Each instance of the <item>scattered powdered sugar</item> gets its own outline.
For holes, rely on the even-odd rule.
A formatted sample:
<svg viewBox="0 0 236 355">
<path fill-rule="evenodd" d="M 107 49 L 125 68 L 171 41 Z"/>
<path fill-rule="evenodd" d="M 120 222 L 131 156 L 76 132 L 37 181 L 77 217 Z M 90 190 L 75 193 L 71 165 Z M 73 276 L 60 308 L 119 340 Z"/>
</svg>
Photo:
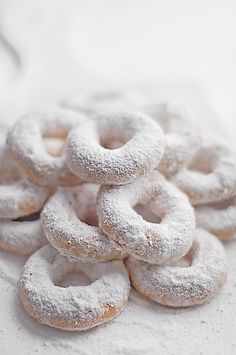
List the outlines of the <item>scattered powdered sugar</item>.
<svg viewBox="0 0 236 355">
<path fill-rule="evenodd" d="M 190 251 L 190 256 L 192 260 L 191 266 L 184 267 L 172 265 L 160 266 L 151 265 L 134 259 L 129 257 L 127 263 L 130 274 L 132 285 L 143 294 L 148 297 L 161 304 L 176 307 L 190 306 L 203 303 L 212 298 L 219 289 L 224 285 L 227 275 L 227 264 L 226 257 L 223 245 L 212 235 L 205 231 L 200 229 L 196 229 L 194 241 Z"/>
<path fill-rule="evenodd" d="M 68 330 L 81 329 L 86 329 L 105 322 L 121 312 L 128 300 L 130 288 L 129 280 L 127 272 L 122 261 L 113 261 L 102 263 L 76 261 L 72 261 L 69 257 L 63 256 L 53 247 L 48 245 L 42 248 L 30 257 L 23 269 L 22 275 L 20 279 L 20 296 L 23 303 L 28 312 L 34 317 L 41 322 L 56 327 L 61 327 Z M 72 286 L 65 288 L 58 286 L 63 277 L 72 270 L 82 271 L 90 278 L 91 284 L 87 286 Z"/>
<path fill-rule="evenodd" d="M 185 353 L 187 348 L 189 354 L 196 354 L 196 350 L 208 354 L 232 354 L 235 349 L 235 323 L 234 319 L 235 303 L 235 283 L 234 276 L 236 272 L 235 255 L 235 245 L 228 242 L 225 246 L 230 267 L 229 281 L 221 292 L 220 296 L 203 306 L 189 309 L 175 309 L 161 306 L 143 297 L 137 292 L 132 289 L 128 305 L 119 317 L 109 323 L 85 332 L 67 332 L 51 328 L 40 324 L 30 317 L 24 310 L 19 300 L 15 286 L 20 276 L 21 269 L 26 259 L 0 250 L 1 306 L 1 312 L 2 326 L 0 330 L 1 348 L 3 354 L 10 355 L 14 352 L 31 355 L 37 353 L 44 355 L 73 354 L 89 355 L 93 352 L 97 355 L 111 355 L 109 354 L 124 355 L 139 354 L 152 355 L 158 352 L 165 354 L 175 354 L 177 348 L 179 353 Z M 219 333 L 221 338 L 226 339 L 226 342 L 219 342 Z M 14 344 L 8 341 L 14 337 Z M 207 116 L 203 114 L 202 119 Z"/>
<path fill-rule="evenodd" d="M 42 354 L 48 354 L 55 355 L 59 352 L 63 354 L 74 354 L 89 355 L 93 353 L 105 355 L 112 353 L 122 355 L 140 354 L 151 355 L 158 351 L 162 353 L 175 354 L 177 349 L 181 352 L 188 350 L 188 354 L 196 354 L 196 348 L 209 354 L 233 353 L 233 349 L 235 349 L 234 334 L 235 327 L 232 312 L 234 308 L 234 278 L 235 270 L 234 245 L 227 243 L 226 248 L 230 260 L 232 272 L 229 282 L 222 292 L 221 297 L 217 297 L 210 303 L 202 307 L 175 310 L 160 306 L 143 298 L 137 292 L 132 291 L 129 302 L 129 306 L 122 313 L 120 317 L 116 318 L 108 325 L 104 325 L 90 331 L 73 334 L 44 326 L 32 320 L 22 308 L 17 296 L 14 286 L 18 279 L 19 273 L 25 259 L 11 255 L 0 250 L 0 274 L 2 285 L 1 292 L 2 300 L 1 316 L 4 326 L 0 331 L 1 343 L 0 347 L 3 352 L 9 354 L 4 350 L 9 348 L 9 336 L 14 337 L 14 348 L 18 353 L 31 354 L 35 352 Z M 222 338 L 231 340 L 223 343 L 218 343 L 219 331 Z M 196 339 L 201 339 L 201 346 Z"/>
</svg>

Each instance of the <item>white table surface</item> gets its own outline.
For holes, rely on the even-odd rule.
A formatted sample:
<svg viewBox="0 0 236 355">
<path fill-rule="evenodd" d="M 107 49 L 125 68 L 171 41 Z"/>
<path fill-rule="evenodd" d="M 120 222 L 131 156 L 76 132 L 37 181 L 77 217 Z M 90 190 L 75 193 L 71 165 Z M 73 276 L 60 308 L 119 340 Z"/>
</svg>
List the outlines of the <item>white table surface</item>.
<svg viewBox="0 0 236 355">
<path fill-rule="evenodd" d="M 29 1 L 0 0 L 0 128 L 8 125 L 29 109 L 54 103 L 76 90 L 81 92 L 112 87 L 123 87 L 147 84 L 155 86 L 159 98 L 186 105 L 195 120 L 211 134 L 223 136 L 236 147 L 235 142 L 236 127 L 234 98 L 236 85 L 236 73 L 235 64 L 236 50 L 235 31 L 236 2 L 230 0 L 168 1 L 108 0 L 88 1 L 77 0 Z M 28 316 L 20 304 L 17 294 L 17 282 L 25 259 L 0 250 L 0 355 L 57 354 L 66 355 L 83 354 L 175 354 L 230 355 L 236 353 L 236 257 L 236 243 L 225 244 L 229 262 L 229 277 L 226 286 L 214 300 L 200 307 L 175 310 L 163 307 L 148 301 L 132 290 L 128 306 L 124 312 L 110 323 L 87 332 L 73 333 L 51 329 L 39 324 Z"/>
</svg>

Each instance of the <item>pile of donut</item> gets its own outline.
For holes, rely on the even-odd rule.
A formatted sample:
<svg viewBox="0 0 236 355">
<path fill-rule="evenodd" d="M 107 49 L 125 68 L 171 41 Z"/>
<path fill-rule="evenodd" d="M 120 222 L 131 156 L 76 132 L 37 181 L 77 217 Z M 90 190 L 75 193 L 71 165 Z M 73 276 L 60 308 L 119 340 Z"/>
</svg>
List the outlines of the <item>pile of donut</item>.
<svg viewBox="0 0 236 355">
<path fill-rule="evenodd" d="M 8 132 L 7 137 L 0 147 L 0 247 L 8 252 L 28 256 L 19 283 L 19 294 L 25 310 L 41 323 L 65 330 L 85 330 L 108 321 L 121 312 L 127 304 L 130 291 L 130 284 L 142 294 L 160 304 L 175 307 L 187 307 L 201 304 L 213 298 L 225 283 L 227 275 L 227 262 L 222 241 L 236 238 L 236 158 L 226 143 L 209 137 L 202 138 L 200 131 L 193 126 L 185 112 L 168 104 L 145 103 L 128 95 L 118 95 L 103 93 L 79 98 L 50 109 L 30 113 L 18 120 Z M 88 278 L 90 284 L 62 287 L 61 282 L 69 272 L 81 272 Z"/>
</svg>

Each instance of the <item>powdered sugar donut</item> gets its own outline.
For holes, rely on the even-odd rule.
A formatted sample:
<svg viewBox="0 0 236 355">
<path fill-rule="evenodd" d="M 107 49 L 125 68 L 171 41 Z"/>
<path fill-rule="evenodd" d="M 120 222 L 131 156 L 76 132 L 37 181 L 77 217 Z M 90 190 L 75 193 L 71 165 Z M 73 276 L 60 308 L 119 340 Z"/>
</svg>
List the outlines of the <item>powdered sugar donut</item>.
<svg viewBox="0 0 236 355">
<path fill-rule="evenodd" d="M 154 169 L 158 162 L 161 158 L 164 150 L 164 135 L 158 125 L 154 122 L 148 116 L 134 112 L 122 111 L 123 112 L 105 113 L 83 123 L 71 131 L 68 137 L 67 152 L 68 165 L 72 171 L 86 181 L 117 185 L 126 184 Z M 106 149 L 107 143 L 113 140 L 122 140 L 123 145 L 115 149 Z"/>
<path fill-rule="evenodd" d="M 175 307 L 183 307 L 192 306 L 204 303 L 215 296 L 215 295 L 224 284 L 227 276 L 227 266 L 226 257 L 223 246 L 214 236 L 203 230 L 197 229 L 195 232 L 195 238 L 189 254 L 191 261 L 190 266 L 167 265 L 163 266 L 152 265 L 130 258 L 127 261 L 127 266 L 129 270 L 132 285 L 141 293 L 153 300 L 164 305 Z"/>
<path fill-rule="evenodd" d="M 40 210 L 50 195 L 51 193 L 51 189 L 43 187 L 38 186 L 24 179 L 22 179 L 15 181 L 0 181 L 0 218 L 14 219 L 31 214 Z"/>
<path fill-rule="evenodd" d="M 102 186 L 97 197 L 97 211 L 99 220 L 99 224 L 105 233 L 114 241 L 116 245 L 129 254 L 139 259 L 152 263 L 156 263 L 163 264 L 179 258 L 187 253 L 192 243 L 195 222 L 193 210 L 185 195 L 181 192 L 173 185 L 165 180 L 161 174 L 155 173 L 148 177 L 142 178 L 126 186 L 116 187 Z M 157 223 L 151 223 L 144 220 L 140 215 L 135 212 L 134 208 L 138 203 L 145 204 L 149 202 L 152 207 L 152 211 L 157 215 Z M 158 217 L 161 218 L 161 222 L 158 221 Z"/>
<path fill-rule="evenodd" d="M 216 201 L 230 197 L 236 192 L 236 160 L 229 148 L 224 143 L 218 142 L 207 142 L 198 151 L 194 158 L 190 162 L 187 167 L 183 169 L 174 176 L 172 180 L 181 190 L 187 194 L 194 205 L 204 203 Z"/>
<path fill-rule="evenodd" d="M 45 186 L 56 184 L 64 185 L 77 184 L 82 181 L 73 175 L 67 168 L 65 156 L 50 155 L 44 143 L 44 138 L 53 138 L 65 140 L 70 129 L 86 118 L 83 115 L 57 108 L 53 110 L 45 112 L 33 112 L 18 120 L 8 134 L 7 143 L 9 154 L 24 175 L 37 184 Z"/>
<path fill-rule="evenodd" d="M 38 186 L 21 177 L 19 170 L 12 163 L 9 159 L 6 151 L 4 146 L 0 146 L 0 218 L 14 219 L 28 215 L 37 212 L 41 209 L 51 193 L 53 189 Z"/>
<path fill-rule="evenodd" d="M 15 220 L 0 220 L 0 247 L 5 250 L 12 253 L 25 256 L 30 255 L 38 249 L 44 245 L 48 243 L 43 231 L 40 221 L 40 213 L 36 213 L 35 215 L 32 215 Z"/>
<path fill-rule="evenodd" d="M 73 261 L 68 257 L 62 255 L 53 247 L 48 245 L 40 249 L 29 258 L 24 267 L 20 282 L 20 297 L 25 308 L 29 314 L 40 322 L 51 326 L 57 328 L 68 330 L 83 330 L 88 329 L 103 323 L 111 319 L 120 313 L 127 304 L 130 288 L 129 277 L 122 261 L 112 261 L 104 263 Z M 84 273 L 91 280 L 91 284 L 86 286 L 72 286 L 65 288 L 59 286 L 60 282 L 66 274 L 72 271 L 79 271 Z"/>
<path fill-rule="evenodd" d="M 85 112 L 90 115 L 94 115 L 98 112 L 108 112 L 113 111 L 116 109 L 134 109 L 149 115 L 151 117 L 159 124 L 166 134 L 166 147 L 162 158 L 158 166 L 158 170 L 169 177 L 173 175 L 192 158 L 201 144 L 201 137 L 200 133 L 190 122 L 185 111 L 166 103 L 154 103 L 153 99 L 140 90 L 111 90 L 109 91 L 92 93 L 89 95 L 76 95 L 65 101 L 64 105 L 75 110 Z"/>
<path fill-rule="evenodd" d="M 62 252 L 76 258 L 90 260 L 104 261 L 122 258 L 126 255 L 115 248 L 111 243 L 108 238 L 97 225 L 96 202 L 96 198 L 99 186 L 92 184 L 84 184 L 78 187 L 62 189 L 51 197 L 44 208 L 42 214 L 42 221 L 45 234 L 50 243 L 56 248 Z"/>
<path fill-rule="evenodd" d="M 211 203 L 206 205 L 196 206 L 195 211 L 196 222 L 197 226 L 204 228 L 218 237 L 223 240 L 230 240 L 236 238 L 236 196 L 235 196 L 227 200 Z"/>
<path fill-rule="evenodd" d="M 160 172 L 169 177 L 177 173 L 183 165 L 187 164 L 189 161 L 197 151 L 201 144 L 201 136 L 198 130 L 191 124 L 184 111 L 167 104 L 153 104 L 148 106 L 143 110 L 159 123 L 166 135 L 166 147 L 162 158 L 157 168 Z"/>
</svg>

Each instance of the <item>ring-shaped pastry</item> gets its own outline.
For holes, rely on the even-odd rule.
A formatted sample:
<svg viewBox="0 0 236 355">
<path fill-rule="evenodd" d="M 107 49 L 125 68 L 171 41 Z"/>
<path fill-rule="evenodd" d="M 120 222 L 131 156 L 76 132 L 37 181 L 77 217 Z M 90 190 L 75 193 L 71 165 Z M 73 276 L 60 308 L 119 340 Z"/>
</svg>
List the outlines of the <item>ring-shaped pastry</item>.
<svg viewBox="0 0 236 355">
<path fill-rule="evenodd" d="M 150 116 L 161 126 L 166 136 L 166 147 L 162 158 L 156 169 L 168 177 L 175 175 L 183 166 L 187 164 L 196 153 L 200 146 L 202 141 L 200 133 L 194 125 L 190 121 L 185 111 L 168 104 L 148 105 L 144 110 Z"/>
<path fill-rule="evenodd" d="M 147 297 L 161 304 L 176 307 L 187 307 L 201 304 L 213 298 L 225 283 L 227 276 L 227 264 L 225 252 L 222 244 L 217 238 L 205 231 L 200 229 L 196 229 L 194 242 L 189 253 L 189 257 L 191 261 L 190 265 L 186 266 L 170 265 L 159 266 L 148 264 L 133 258 L 128 258 L 127 265 L 130 275 L 132 285 L 141 293 Z"/>
<path fill-rule="evenodd" d="M 208 142 L 203 145 L 188 165 L 181 170 L 171 179 L 182 191 L 188 195 L 193 205 L 217 201 L 229 198 L 236 192 L 236 160 L 234 155 L 225 143 L 217 142 Z"/>
<path fill-rule="evenodd" d="M 83 184 L 77 187 L 62 189 L 53 195 L 46 204 L 42 213 L 42 221 L 45 234 L 50 244 L 63 253 L 76 258 L 89 260 L 104 261 L 124 258 L 125 254 L 113 246 L 109 239 L 97 225 L 96 203 L 96 199 L 99 186 L 94 184 Z"/>
<path fill-rule="evenodd" d="M 129 183 L 137 178 L 147 174 L 156 167 L 163 154 L 165 141 L 163 132 L 159 126 L 148 116 L 130 111 L 119 111 L 102 114 L 82 123 L 72 130 L 68 136 L 67 153 L 68 164 L 73 173 L 77 175 L 83 180 L 93 182 L 107 184 L 121 185 Z M 123 140 L 123 145 L 115 149 L 104 148 L 113 140 Z"/>
<path fill-rule="evenodd" d="M 73 261 L 68 257 L 62 255 L 55 249 L 49 245 L 40 249 L 29 258 L 24 267 L 20 280 L 20 298 L 27 312 L 41 323 L 65 330 L 83 330 L 91 328 L 108 321 L 120 313 L 126 305 L 129 297 L 130 285 L 128 274 L 122 261 L 111 261 L 104 263 Z M 66 288 L 59 286 L 60 282 L 66 274 L 73 271 L 83 272 L 91 281 L 91 285 L 81 286 L 70 286 Z"/>
<path fill-rule="evenodd" d="M 215 235 L 222 240 L 226 241 L 227 240 L 231 240 L 236 238 L 236 195 L 230 199 L 199 206 L 196 206 L 195 210 L 196 224 L 197 226 L 205 229 Z"/>
<path fill-rule="evenodd" d="M 47 144 L 44 143 L 44 139 L 58 139 L 65 140 L 70 130 L 80 122 L 84 120 L 86 116 L 70 111 L 57 108 L 56 109 L 45 111 L 32 112 L 18 120 L 8 134 L 7 141 L 7 148 L 9 155 L 23 174 L 30 180 L 40 185 L 46 186 L 53 185 L 76 185 L 82 182 L 80 179 L 72 174 L 67 167 L 66 159 L 64 155 L 60 156 L 55 156 L 55 154 L 50 154 L 50 149 L 47 149 Z"/>
<path fill-rule="evenodd" d="M 40 213 L 36 213 L 36 214 L 17 219 L 18 220 L 5 220 L 7 219 L 0 220 L 0 247 L 5 250 L 14 254 L 26 256 L 30 255 L 44 245 L 48 243 L 43 231 L 40 219 Z"/>
<path fill-rule="evenodd" d="M 156 172 L 147 177 L 142 178 L 128 185 L 122 186 L 102 186 L 98 194 L 97 203 L 97 209 L 99 224 L 102 229 L 118 247 L 129 254 L 139 259 L 152 263 L 163 264 L 179 258 L 187 253 L 192 243 L 195 224 L 194 212 L 186 196 L 160 174 Z M 151 223 L 143 219 L 134 209 L 137 204 L 146 204 L 150 202 L 152 210 L 157 215 L 157 223 Z M 158 218 L 162 219 L 160 224 Z"/>
</svg>

